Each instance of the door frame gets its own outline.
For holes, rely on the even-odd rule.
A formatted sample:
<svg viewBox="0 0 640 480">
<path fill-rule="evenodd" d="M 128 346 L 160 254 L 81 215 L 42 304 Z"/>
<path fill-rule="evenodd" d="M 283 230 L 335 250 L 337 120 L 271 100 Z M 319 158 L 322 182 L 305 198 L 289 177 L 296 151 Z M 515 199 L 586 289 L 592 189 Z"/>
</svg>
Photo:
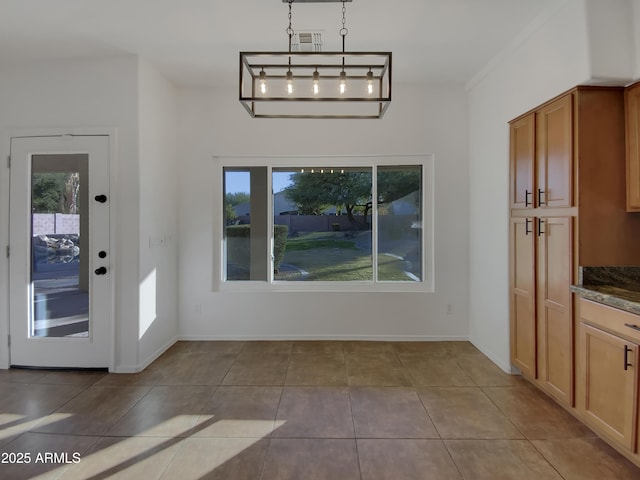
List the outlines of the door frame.
<svg viewBox="0 0 640 480">
<path fill-rule="evenodd" d="M 13 129 L 5 131 L 0 140 L 2 144 L 3 160 L 0 167 L 0 305 L 5 305 L 0 310 L 0 369 L 7 369 L 11 365 L 9 339 L 10 328 L 9 323 L 9 280 L 9 259 L 4 250 L 9 247 L 10 205 L 10 171 L 8 167 L 8 161 L 11 151 L 11 139 L 17 137 L 53 137 L 69 135 L 78 136 L 109 136 L 109 172 L 110 192 L 109 230 L 110 258 L 117 258 L 117 233 L 116 212 L 118 208 L 117 196 L 113 193 L 117 190 L 116 176 L 117 128 L 92 128 L 80 127 L 78 128 L 49 128 Z M 116 339 L 115 316 L 116 309 L 115 298 L 115 293 L 117 269 L 117 262 L 111 261 L 109 277 L 110 289 L 108 324 L 108 352 L 108 369 L 111 373 L 115 368 L 115 357 Z"/>
</svg>

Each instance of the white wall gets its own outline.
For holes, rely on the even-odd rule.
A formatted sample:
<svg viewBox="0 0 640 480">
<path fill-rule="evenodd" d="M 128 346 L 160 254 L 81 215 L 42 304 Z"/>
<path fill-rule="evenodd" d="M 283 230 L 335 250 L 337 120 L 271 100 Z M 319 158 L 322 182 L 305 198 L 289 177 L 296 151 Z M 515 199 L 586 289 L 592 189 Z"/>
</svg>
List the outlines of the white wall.
<svg viewBox="0 0 640 480">
<path fill-rule="evenodd" d="M 634 76 L 635 63 L 634 28 L 633 0 L 585 0 L 589 43 L 591 83 L 602 84 L 626 84 L 628 80 Z"/>
<path fill-rule="evenodd" d="M 630 14 L 631 4 L 625 0 L 606 1 L 606 8 L 613 10 L 604 15 L 601 9 L 605 1 L 598 5 L 590 0 L 566 0 L 540 18 L 510 47 L 469 84 L 469 107 L 470 153 L 469 157 L 470 195 L 470 340 L 505 370 L 509 370 L 508 216 L 509 135 L 508 121 L 549 99 L 578 84 L 595 83 L 599 79 L 618 79 L 630 72 L 628 64 L 633 57 L 626 23 L 619 25 L 610 21 Z M 619 55 L 619 59 L 607 59 L 606 55 Z M 626 45 L 621 40 L 622 36 L 628 39 Z M 622 35 L 614 29 L 626 30 Z"/>
<path fill-rule="evenodd" d="M 466 96 L 463 87 L 441 86 L 408 86 L 395 83 L 393 102 L 382 121 L 267 120 L 251 119 L 238 102 L 236 89 L 181 90 L 179 94 L 179 166 L 180 170 L 179 211 L 179 299 L 180 337 L 189 339 L 240 338 L 466 338 L 468 334 L 468 235 L 467 121 Z M 212 291 L 214 241 L 211 223 L 216 203 L 221 201 L 222 193 L 211 188 L 215 173 L 212 155 L 289 155 L 410 154 L 434 152 L 436 181 L 435 210 L 435 293 L 226 293 Z M 446 315 L 446 306 L 453 304 L 453 314 Z"/>
<path fill-rule="evenodd" d="M 178 329 L 177 304 L 177 246 L 178 242 L 177 219 L 177 174 L 176 89 L 149 64 L 141 59 L 138 72 L 139 108 L 139 149 L 140 197 L 139 242 L 140 253 L 139 264 L 139 284 L 140 298 L 138 322 L 138 366 L 146 366 L 177 339 Z"/>
<path fill-rule="evenodd" d="M 117 210 L 117 241 L 112 247 L 115 253 L 116 297 L 116 365 L 137 363 L 137 326 L 135 321 L 138 311 L 137 287 L 138 271 L 138 169 L 137 60 L 134 56 L 118 58 L 71 60 L 51 60 L 29 63 L 3 64 L 0 76 L 0 132 L 17 129 L 92 127 L 117 128 L 117 147 L 116 156 L 117 182 L 111 189 L 111 195 Z M 3 163 L 0 173 L 0 245 L 8 245 L 8 172 Z M 6 338 L 8 322 L 7 263 L 4 253 L 0 259 L 0 338 Z M 8 352 L 3 340 L 0 344 L 0 368 L 8 367 Z M 0 139 L 0 151 L 6 155 L 10 151 L 5 134 Z"/>
<path fill-rule="evenodd" d="M 633 40 L 633 48 L 634 72 L 633 79 L 640 79 L 640 0 L 632 0 L 631 5 L 632 34 Z"/>
</svg>

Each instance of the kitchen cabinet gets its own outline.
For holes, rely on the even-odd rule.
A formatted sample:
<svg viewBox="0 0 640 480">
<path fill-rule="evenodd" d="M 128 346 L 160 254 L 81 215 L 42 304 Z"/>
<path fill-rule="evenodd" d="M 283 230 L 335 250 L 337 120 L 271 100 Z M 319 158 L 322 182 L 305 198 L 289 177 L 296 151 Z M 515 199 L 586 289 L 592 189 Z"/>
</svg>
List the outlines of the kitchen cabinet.
<svg viewBox="0 0 640 480">
<path fill-rule="evenodd" d="M 523 376 L 587 424 L 625 456 L 640 466 L 640 442 L 639 381 L 636 360 L 640 352 L 640 317 L 592 302 L 574 299 L 569 286 L 579 283 L 579 267 L 640 265 L 640 215 L 628 214 L 628 193 L 640 195 L 640 82 L 638 88 L 578 86 L 510 121 L 509 254 L 510 347 L 511 363 L 521 371 Z M 635 128 L 635 136 L 624 135 L 629 126 Z M 637 325 L 637 330 L 624 324 Z"/>
<path fill-rule="evenodd" d="M 627 149 L 626 179 L 627 211 L 632 212 L 640 212 L 640 83 L 636 83 L 625 90 L 626 135 Z"/>
<path fill-rule="evenodd" d="M 510 137 L 511 141 L 510 146 L 511 167 L 510 172 L 510 186 L 511 208 L 533 208 L 534 184 L 535 127 L 535 113 L 531 113 L 513 122 L 510 126 Z"/>
<path fill-rule="evenodd" d="M 511 361 L 525 376 L 538 381 L 543 388 L 561 402 L 572 404 L 572 344 L 572 304 L 570 291 L 572 264 L 572 217 L 511 217 L 511 258 L 510 266 L 511 296 Z"/>
<path fill-rule="evenodd" d="M 535 298 L 535 236 L 533 232 L 533 217 L 512 217 L 510 224 L 510 234 L 511 256 L 513 260 L 510 264 L 511 300 L 511 328 L 510 333 L 511 339 L 510 346 L 512 363 L 519 368 L 524 375 L 532 378 L 536 378 L 536 343 Z"/>
<path fill-rule="evenodd" d="M 624 89 L 616 87 L 577 87 L 516 118 L 510 124 L 510 288 L 510 344 L 511 362 L 531 381 L 565 406 L 573 408 L 575 399 L 575 356 L 576 330 L 574 326 L 573 300 L 570 285 L 578 283 L 578 266 L 601 265 L 640 265 L 640 251 L 637 247 L 637 240 L 640 236 L 640 217 L 626 213 L 625 182 L 625 114 Z"/>
<path fill-rule="evenodd" d="M 538 217 L 536 227 L 537 247 L 536 304 L 538 376 L 538 380 L 544 389 L 558 400 L 567 405 L 571 405 L 573 401 L 573 332 L 572 295 L 569 288 L 572 282 L 572 217 Z"/>
<path fill-rule="evenodd" d="M 572 205 L 572 180 L 573 112 L 573 105 L 574 95 L 566 95 L 540 108 L 536 113 L 536 177 L 537 181 L 534 200 L 537 206 L 550 208 L 557 207 L 568 207 Z"/>
<path fill-rule="evenodd" d="M 627 324 L 640 324 L 640 317 L 580 298 L 578 308 L 580 312 L 579 335 L 577 362 L 577 409 L 583 420 L 600 435 L 633 454 L 637 448 L 638 372 L 638 343 L 618 334 L 619 328 Z"/>
<path fill-rule="evenodd" d="M 572 161 L 573 139 L 573 95 L 568 94 L 510 123 L 510 160 L 511 166 L 510 185 L 511 208 L 568 207 L 572 206 Z"/>
</svg>

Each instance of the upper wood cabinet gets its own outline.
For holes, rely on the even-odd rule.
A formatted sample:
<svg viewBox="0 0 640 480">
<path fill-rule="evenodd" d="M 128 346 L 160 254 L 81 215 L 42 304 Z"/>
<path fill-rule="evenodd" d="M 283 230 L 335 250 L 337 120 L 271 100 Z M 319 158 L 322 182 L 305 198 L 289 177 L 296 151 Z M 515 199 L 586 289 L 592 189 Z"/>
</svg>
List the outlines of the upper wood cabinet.
<svg viewBox="0 0 640 480">
<path fill-rule="evenodd" d="M 510 158 L 511 166 L 510 187 L 511 209 L 544 207 L 551 208 L 572 206 L 572 166 L 573 144 L 573 94 L 569 93 L 541 107 L 537 110 L 517 119 L 510 124 Z"/>
<path fill-rule="evenodd" d="M 573 94 L 568 94 L 551 103 L 546 105 L 536 112 L 536 175 L 537 183 L 535 193 L 535 202 L 538 207 L 556 208 L 572 206 L 572 159 L 574 131 L 573 118 Z"/>
<path fill-rule="evenodd" d="M 625 90 L 626 133 L 627 160 L 626 169 L 626 174 L 627 186 L 626 190 L 627 198 L 627 211 L 632 212 L 640 212 L 640 82 Z"/>
<path fill-rule="evenodd" d="M 535 140 L 535 114 L 531 113 L 511 123 L 510 128 L 510 155 L 511 159 L 510 180 L 511 187 L 510 191 L 511 201 L 511 208 L 533 208 L 533 200 Z"/>
</svg>

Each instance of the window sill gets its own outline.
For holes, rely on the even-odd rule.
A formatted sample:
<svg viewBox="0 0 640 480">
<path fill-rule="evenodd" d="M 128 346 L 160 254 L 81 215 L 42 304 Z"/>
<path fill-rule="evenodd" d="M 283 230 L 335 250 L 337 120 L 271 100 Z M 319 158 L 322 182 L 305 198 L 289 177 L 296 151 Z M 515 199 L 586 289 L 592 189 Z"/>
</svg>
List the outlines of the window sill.
<svg viewBox="0 0 640 480">
<path fill-rule="evenodd" d="M 350 292 L 365 293 L 433 293 L 434 289 L 425 282 L 342 282 L 296 282 L 292 281 L 271 283 L 262 281 L 238 281 L 226 282 L 221 281 L 213 291 L 224 293 L 284 293 L 299 292 L 322 293 L 346 293 Z"/>
</svg>

